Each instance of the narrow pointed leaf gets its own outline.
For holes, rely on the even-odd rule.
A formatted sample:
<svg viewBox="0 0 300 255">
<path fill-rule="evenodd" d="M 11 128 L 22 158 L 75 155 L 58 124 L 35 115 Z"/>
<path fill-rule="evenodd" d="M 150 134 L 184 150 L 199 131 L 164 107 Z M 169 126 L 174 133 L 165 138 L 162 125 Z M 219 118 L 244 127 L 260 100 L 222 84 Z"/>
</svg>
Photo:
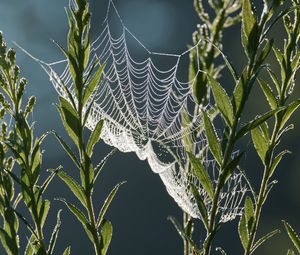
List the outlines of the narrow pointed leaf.
<svg viewBox="0 0 300 255">
<path fill-rule="evenodd" d="M 221 180 L 225 185 L 230 178 L 235 170 L 237 169 L 238 165 L 244 154 L 244 152 L 241 152 L 238 156 L 231 160 L 227 166 L 225 168 L 221 176 Z"/>
<path fill-rule="evenodd" d="M 185 234 L 184 230 L 178 222 L 174 217 L 169 216 L 168 219 L 169 220 L 170 220 L 177 231 L 179 235 L 180 235 L 183 240 L 188 242 L 192 248 L 195 255 L 200 255 L 202 254 L 195 243 L 193 242 L 191 238 L 190 238 Z"/>
<path fill-rule="evenodd" d="M 260 86 L 270 106 L 272 110 L 275 110 L 278 106 L 278 102 L 272 90 L 269 86 L 264 80 L 258 78 Z"/>
<path fill-rule="evenodd" d="M 276 156 L 273 161 L 271 167 L 269 175 L 271 177 L 276 169 L 278 165 L 281 161 L 283 157 L 287 154 L 291 154 L 291 152 L 287 150 L 285 150 L 281 152 L 277 155 Z"/>
<path fill-rule="evenodd" d="M 63 202 L 64 202 L 70 211 L 78 220 L 82 225 L 88 236 L 91 241 L 94 242 L 93 235 L 91 229 L 91 227 L 87 219 L 81 210 L 79 209 L 74 205 L 70 203 L 63 199 L 58 199 Z"/>
<path fill-rule="evenodd" d="M 257 33 L 256 28 L 257 30 L 257 24 L 255 15 L 253 11 L 252 5 L 250 1 L 251 0 L 245 0 L 243 1 L 242 12 L 242 41 L 245 51 L 247 54 L 248 58 L 250 58 L 257 47 Z"/>
<path fill-rule="evenodd" d="M 84 193 L 82 189 L 78 183 L 71 177 L 63 171 L 58 171 L 57 175 L 58 175 L 63 182 L 65 182 L 65 183 L 78 199 L 84 207 L 86 204 L 86 202 Z"/>
<path fill-rule="evenodd" d="M 251 250 L 251 254 L 252 253 L 259 247 L 269 239 L 273 237 L 275 235 L 280 233 L 280 230 L 277 229 L 275 230 L 271 232 L 270 232 L 262 237 L 256 242 Z"/>
<path fill-rule="evenodd" d="M 122 183 L 118 183 L 112 190 L 105 200 L 105 201 L 100 211 L 97 221 L 97 226 L 99 227 L 101 224 L 104 218 L 105 214 L 107 211 L 110 205 L 118 191 L 121 185 L 122 185 L 127 182 L 120 182 Z"/>
<path fill-rule="evenodd" d="M 220 142 L 217 135 L 212 123 L 205 111 L 202 111 L 203 118 L 204 122 L 205 130 L 209 146 L 210 149 L 212 154 L 219 164 L 220 166 L 222 163 L 222 155 Z"/>
<path fill-rule="evenodd" d="M 61 145 L 63 149 L 64 149 L 75 164 L 76 165 L 78 169 L 80 169 L 80 165 L 79 161 L 73 151 L 67 144 L 61 136 L 60 136 L 55 132 L 53 132 L 55 136 Z"/>
<path fill-rule="evenodd" d="M 70 103 L 65 99 L 61 97 L 59 98 L 60 104 L 58 107 L 58 109 L 60 113 L 62 121 L 67 132 L 70 137 L 74 142 L 77 146 L 79 146 L 79 142 L 77 134 L 81 133 L 80 132 L 80 125 L 78 115 L 77 113 Z"/>
<path fill-rule="evenodd" d="M 287 255 L 295 255 L 295 252 L 293 250 L 289 249 L 287 253 Z"/>
<path fill-rule="evenodd" d="M 111 222 L 107 220 L 104 220 L 104 222 L 102 226 L 101 233 L 101 255 L 106 255 L 107 252 L 111 241 L 113 232 L 113 228 Z"/>
<path fill-rule="evenodd" d="M 289 105 L 286 109 L 283 117 L 282 120 L 280 127 L 281 128 L 285 127 L 284 126 L 288 121 L 291 117 L 294 112 L 299 108 L 300 104 L 300 99 L 299 99 L 295 101 L 289 104 Z"/>
<path fill-rule="evenodd" d="M 297 234 L 293 228 L 292 228 L 288 222 L 284 221 L 283 221 L 285 228 L 288 234 L 290 239 L 293 243 L 298 252 L 299 254 L 300 252 L 300 240 Z"/>
<path fill-rule="evenodd" d="M 100 120 L 96 125 L 89 139 L 87 146 L 87 153 L 89 157 L 91 157 L 93 153 L 93 149 L 95 145 L 100 139 L 101 132 L 104 124 L 104 120 Z"/>
<path fill-rule="evenodd" d="M 211 85 L 212 90 L 214 97 L 214 99 L 218 108 L 227 124 L 227 125 L 231 127 L 233 124 L 234 118 L 233 111 L 229 96 L 227 94 L 225 90 L 220 84 L 220 83 L 215 80 L 215 79 L 208 75 L 208 79 Z"/>
<path fill-rule="evenodd" d="M 47 254 L 53 254 L 56 243 L 58 237 L 59 229 L 60 231 L 61 222 L 60 215 L 62 210 L 59 210 L 57 214 L 57 221 L 52 233 L 50 240 L 49 246 L 47 252 Z"/>
<path fill-rule="evenodd" d="M 272 110 L 258 117 L 257 117 L 241 128 L 237 134 L 236 139 L 239 139 L 245 135 L 250 131 L 259 126 L 266 121 L 272 117 L 278 112 L 284 109 L 285 108 L 279 108 L 275 110 Z"/>
<path fill-rule="evenodd" d="M 91 95 L 95 92 L 96 89 L 99 84 L 103 70 L 105 66 L 105 64 L 101 64 L 103 65 L 100 65 L 92 78 L 86 88 L 84 92 L 83 104 L 85 105 L 88 100 L 89 100 Z"/>
<path fill-rule="evenodd" d="M 263 135 L 259 128 L 256 128 L 251 131 L 252 140 L 257 153 L 259 156 L 262 162 L 265 164 L 265 160 L 266 154 L 268 150 L 269 146 L 268 145 L 268 141 Z"/>
<path fill-rule="evenodd" d="M 196 176 L 204 189 L 211 199 L 213 199 L 214 193 L 213 186 L 209 175 L 207 171 L 199 159 L 195 157 L 192 153 L 188 153 L 189 159 L 192 166 L 194 175 Z"/>
<path fill-rule="evenodd" d="M 248 196 L 247 195 L 245 202 L 245 209 L 244 207 L 245 218 L 246 220 L 249 233 L 250 233 L 250 232 L 252 228 L 252 223 L 253 225 L 255 215 L 254 214 L 254 206 L 250 197 Z"/>
<path fill-rule="evenodd" d="M 245 214 L 243 213 L 241 216 L 238 227 L 238 231 L 239 233 L 240 239 L 244 248 L 245 249 L 246 249 L 249 241 L 249 237 L 247 225 Z"/>
<path fill-rule="evenodd" d="M 71 247 L 70 246 L 66 248 L 63 254 L 64 255 L 70 255 L 71 253 Z"/>
<path fill-rule="evenodd" d="M 227 255 L 225 251 L 220 247 L 218 247 L 217 246 L 216 251 L 218 251 L 223 255 Z"/>
<path fill-rule="evenodd" d="M 191 188 L 192 192 L 197 204 L 197 206 L 199 210 L 201 217 L 201 219 L 206 229 L 208 230 L 209 226 L 208 215 L 207 209 L 203 200 L 198 190 L 195 185 L 192 184 Z"/>
<path fill-rule="evenodd" d="M 95 168 L 94 170 L 95 174 L 95 180 L 97 179 L 101 171 L 107 162 L 109 158 L 113 156 L 117 151 L 117 149 L 115 148 L 111 150 L 100 162 Z"/>
</svg>

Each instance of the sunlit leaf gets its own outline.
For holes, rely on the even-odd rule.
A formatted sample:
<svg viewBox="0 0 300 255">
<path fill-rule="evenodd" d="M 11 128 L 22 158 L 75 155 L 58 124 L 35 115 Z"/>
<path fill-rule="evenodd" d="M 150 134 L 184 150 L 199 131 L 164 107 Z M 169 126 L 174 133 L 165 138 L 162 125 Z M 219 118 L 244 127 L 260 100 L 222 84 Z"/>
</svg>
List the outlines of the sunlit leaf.
<svg viewBox="0 0 300 255">
<path fill-rule="evenodd" d="M 220 166 L 222 163 L 222 157 L 223 159 L 220 142 L 217 135 L 213 125 L 210 119 L 204 110 L 202 112 L 204 122 L 205 130 L 209 146 L 211 152 L 219 164 Z"/>
<path fill-rule="evenodd" d="M 110 205 L 118 191 L 121 185 L 122 185 L 127 182 L 123 182 L 119 183 L 114 187 L 105 200 L 105 201 L 100 211 L 97 221 L 97 226 L 99 227 L 102 222 L 104 218 L 105 214 L 107 211 Z"/>
<path fill-rule="evenodd" d="M 195 175 L 201 184 L 204 189 L 207 193 L 211 199 L 213 199 L 214 193 L 213 186 L 209 175 L 207 171 L 201 162 L 200 159 L 196 158 L 192 153 L 188 153 L 189 159 L 192 166 L 194 175 Z"/>
<path fill-rule="evenodd" d="M 288 222 L 284 221 L 283 221 L 285 228 L 288 234 L 290 239 L 293 243 L 298 252 L 299 254 L 300 252 L 300 240 L 297 234 L 293 228 L 292 228 Z"/>
</svg>

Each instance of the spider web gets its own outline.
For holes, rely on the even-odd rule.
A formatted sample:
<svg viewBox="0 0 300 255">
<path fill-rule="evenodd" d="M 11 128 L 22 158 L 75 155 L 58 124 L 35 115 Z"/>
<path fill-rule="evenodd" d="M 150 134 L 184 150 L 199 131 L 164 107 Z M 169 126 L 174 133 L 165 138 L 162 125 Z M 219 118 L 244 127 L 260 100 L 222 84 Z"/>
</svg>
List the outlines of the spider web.
<svg viewBox="0 0 300 255">
<path fill-rule="evenodd" d="M 140 160 L 147 160 L 153 172 L 159 175 L 168 192 L 182 209 L 191 216 L 195 218 L 200 218 L 200 213 L 193 195 L 190 190 L 190 183 L 196 185 L 208 209 L 211 210 L 211 201 L 199 182 L 191 173 L 190 166 L 186 150 L 187 143 L 191 147 L 194 154 L 202 158 L 203 164 L 210 170 L 210 175 L 215 186 L 219 173 L 214 161 L 208 159 L 206 150 L 207 146 L 202 120 L 199 108 L 208 110 L 210 106 L 198 106 L 194 98 L 192 88 L 197 76 L 192 80 L 184 82 L 178 79 L 178 74 L 181 61 L 191 53 L 201 42 L 180 55 L 151 52 L 136 38 L 124 24 L 112 0 L 109 0 L 106 18 L 103 23 L 103 28 L 102 32 L 91 45 L 91 56 L 84 77 L 87 78 L 96 62 L 105 63 L 104 76 L 96 91 L 92 96 L 85 109 L 92 103 L 91 113 L 86 125 L 92 131 L 99 119 L 106 119 L 101 137 L 106 144 L 113 146 L 124 152 L 135 152 Z M 248 188 L 242 182 L 243 176 L 239 173 L 234 173 L 222 191 L 219 200 L 220 221 L 224 222 L 234 219 L 241 211 L 240 204 Z M 59 95 L 69 100 L 64 88 L 65 84 L 74 95 L 72 80 L 68 65 L 66 60 L 48 64 L 40 60 L 36 59 L 47 73 L 54 87 Z M 117 36 L 112 33 L 113 29 L 110 20 L 112 15 L 116 16 L 119 21 L 121 31 Z M 130 41 L 135 41 L 135 48 L 144 53 L 144 58 L 134 56 L 128 45 Z M 158 63 L 166 60 L 174 64 L 167 68 L 161 68 Z M 62 65 L 64 70 L 61 74 L 57 71 Z M 72 3 L 74 9 L 76 4 Z"/>
</svg>

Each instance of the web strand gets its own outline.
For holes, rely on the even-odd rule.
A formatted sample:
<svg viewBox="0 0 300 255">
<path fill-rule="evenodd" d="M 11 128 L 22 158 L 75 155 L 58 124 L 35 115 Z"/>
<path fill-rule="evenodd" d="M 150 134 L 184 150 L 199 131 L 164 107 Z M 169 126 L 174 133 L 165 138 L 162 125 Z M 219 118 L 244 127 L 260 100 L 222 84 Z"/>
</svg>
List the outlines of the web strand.
<svg viewBox="0 0 300 255">
<path fill-rule="evenodd" d="M 92 130 L 100 119 L 106 119 L 101 137 L 106 143 L 117 148 L 123 152 L 135 152 L 141 160 L 147 160 L 152 170 L 160 176 L 168 192 L 183 210 L 193 217 L 200 218 L 200 213 L 193 195 L 190 190 L 190 183 L 196 185 L 209 211 L 211 201 L 199 182 L 191 172 L 189 160 L 185 148 L 187 140 L 192 147 L 192 151 L 202 159 L 203 163 L 211 172 L 211 177 L 214 181 L 214 186 L 220 172 L 213 161 L 208 159 L 205 153 L 207 146 L 202 119 L 199 108 L 194 98 L 192 88 L 197 76 L 189 81 L 179 81 L 178 76 L 178 71 L 182 58 L 197 48 L 199 43 L 190 49 L 179 55 L 153 52 L 147 49 L 125 25 L 113 1 L 109 0 L 108 8 L 101 33 L 91 45 L 91 59 L 84 75 L 86 79 L 91 71 L 96 60 L 100 63 L 106 63 L 102 82 L 92 96 L 95 100 L 92 107 L 90 116 L 87 121 L 87 127 Z M 226 221 L 234 219 L 241 211 L 240 204 L 247 189 L 242 180 L 242 174 L 234 173 L 221 193 L 219 202 L 220 214 L 220 221 Z M 63 86 L 67 86 L 74 93 L 72 81 L 66 60 L 48 64 L 35 58 L 48 74 L 52 83 L 60 96 L 69 99 Z M 128 38 L 134 41 L 147 56 L 140 60 L 133 56 L 128 46 Z M 116 15 L 121 27 L 121 32 L 119 36 L 112 36 L 110 21 L 112 12 Z M 154 57 L 161 60 L 170 59 L 175 63 L 168 68 L 161 69 L 154 61 Z M 59 66 L 65 66 L 60 76 L 55 70 Z M 205 110 L 210 109 L 209 105 L 201 107 Z M 87 102 L 86 108 L 92 101 Z M 199 68 L 198 72 L 202 72 Z"/>
</svg>

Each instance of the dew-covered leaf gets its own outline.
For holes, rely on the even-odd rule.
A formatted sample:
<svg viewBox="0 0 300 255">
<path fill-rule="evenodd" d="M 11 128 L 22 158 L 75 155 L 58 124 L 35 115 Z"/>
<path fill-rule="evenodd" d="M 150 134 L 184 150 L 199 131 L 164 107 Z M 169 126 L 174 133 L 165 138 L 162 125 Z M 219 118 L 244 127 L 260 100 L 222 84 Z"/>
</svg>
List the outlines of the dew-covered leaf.
<svg viewBox="0 0 300 255">
<path fill-rule="evenodd" d="M 206 135 L 208 142 L 210 150 L 214 157 L 220 166 L 222 163 L 223 158 L 222 154 L 221 145 L 218 137 L 214 127 L 210 119 L 206 113 L 205 111 L 202 111 Z"/>
<path fill-rule="evenodd" d="M 70 103 L 65 99 L 61 97 L 59 99 L 60 103 L 61 104 L 57 107 L 60 113 L 62 121 L 67 132 L 70 137 L 74 142 L 78 147 L 79 145 L 78 135 L 80 132 L 80 125 L 78 115 L 77 113 Z"/>
<path fill-rule="evenodd" d="M 206 229 L 208 230 L 209 226 L 208 214 L 207 209 L 203 200 L 196 186 L 192 184 L 191 185 L 191 190 L 196 201 L 197 205 L 198 208 L 201 215 L 201 219 Z"/>
<path fill-rule="evenodd" d="M 287 154 L 290 154 L 291 152 L 287 150 L 283 150 L 285 151 L 281 151 L 278 155 L 277 154 L 272 162 L 272 164 L 270 170 L 269 176 L 271 177 L 276 169 L 278 165 L 281 161 L 283 157 Z"/>
<path fill-rule="evenodd" d="M 204 189 L 211 199 L 213 199 L 214 193 L 213 186 L 209 175 L 207 171 L 201 162 L 200 159 L 196 158 L 192 153 L 188 153 L 189 159 L 192 166 L 194 175 L 195 175 L 201 184 Z"/>
<path fill-rule="evenodd" d="M 272 110 L 275 110 L 278 106 L 278 102 L 274 94 L 273 93 L 272 89 L 270 87 L 264 80 L 260 79 L 259 78 L 259 83 L 262 90 Z"/>
<path fill-rule="evenodd" d="M 290 225 L 288 222 L 284 221 L 283 221 L 285 228 L 288 234 L 290 239 L 293 243 L 298 252 L 299 254 L 300 252 L 300 239 L 295 231 Z"/>
<path fill-rule="evenodd" d="M 88 84 L 84 92 L 83 103 L 84 106 L 88 100 L 89 100 L 91 95 L 95 92 L 95 90 L 99 85 L 102 73 L 105 66 L 105 64 L 103 64 L 99 66 L 97 70 L 96 70 L 94 75 Z"/>
<path fill-rule="evenodd" d="M 280 233 L 280 230 L 276 229 L 276 230 L 270 232 L 262 237 L 256 242 L 251 250 L 251 254 L 252 253 L 259 247 L 269 239 L 273 237 L 275 235 Z"/>
<path fill-rule="evenodd" d="M 286 109 L 284 113 L 284 115 L 281 122 L 280 128 L 282 129 L 284 126 L 288 121 L 291 117 L 294 112 L 299 108 L 300 104 L 300 99 L 296 100 L 289 104 Z"/>
<path fill-rule="evenodd" d="M 101 225 L 104 218 L 105 214 L 107 211 L 110 205 L 118 191 L 121 186 L 122 185 L 127 182 L 120 182 L 114 187 L 105 200 L 103 205 L 100 211 L 97 221 L 97 226 L 99 227 Z"/>
<path fill-rule="evenodd" d="M 239 236 L 241 241 L 244 248 L 245 249 L 246 249 L 249 241 L 249 236 L 247 224 L 245 214 L 243 213 L 240 218 L 240 219 L 238 227 Z"/>
<path fill-rule="evenodd" d="M 233 111 L 229 96 L 227 94 L 225 90 L 220 84 L 218 81 L 217 81 L 212 77 L 208 75 L 208 79 L 211 85 L 212 90 L 214 97 L 214 99 L 218 108 L 227 124 L 230 128 L 233 124 L 234 118 Z"/>
<path fill-rule="evenodd" d="M 96 125 L 90 136 L 87 146 L 87 153 L 89 157 L 91 157 L 93 153 L 93 149 L 95 145 L 100 139 L 101 132 L 104 124 L 104 120 L 100 120 Z"/>
<path fill-rule="evenodd" d="M 69 188 L 74 194 L 76 196 L 83 206 L 87 205 L 86 204 L 85 196 L 83 191 L 79 184 L 71 177 L 66 173 L 63 171 L 58 171 L 57 174 L 60 178 Z"/>
<path fill-rule="evenodd" d="M 80 165 L 79 161 L 73 151 L 67 144 L 62 137 L 55 132 L 53 132 L 53 133 L 61 145 L 62 147 L 66 152 L 75 164 L 76 165 L 78 169 L 80 169 Z"/>
<path fill-rule="evenodd" d="M 63 255 L 70 255 L 71 253 L 71 247 L 70 246 L 68 247 L 64 250 Z"/>
<path fill-rule="evenodd" d="M 113 228 L 111 222 L 105 219 L 102 225 L 101 234 L 101 255 L 106 255 L 107 252 L 111 241 L 113 232 Z"/>
<path fill-rule="evenodd" d="M 265 163 L 265 160 L 266 154 L 268 150 L 269 146 L 268 144 L 269 142 L 264 136 L 259 128 L 254 128 L 256 129 L 252 129 L 251 134 L 253 143 L 257 153 L 259 156 L 262 162 Z"/>
</svg>

